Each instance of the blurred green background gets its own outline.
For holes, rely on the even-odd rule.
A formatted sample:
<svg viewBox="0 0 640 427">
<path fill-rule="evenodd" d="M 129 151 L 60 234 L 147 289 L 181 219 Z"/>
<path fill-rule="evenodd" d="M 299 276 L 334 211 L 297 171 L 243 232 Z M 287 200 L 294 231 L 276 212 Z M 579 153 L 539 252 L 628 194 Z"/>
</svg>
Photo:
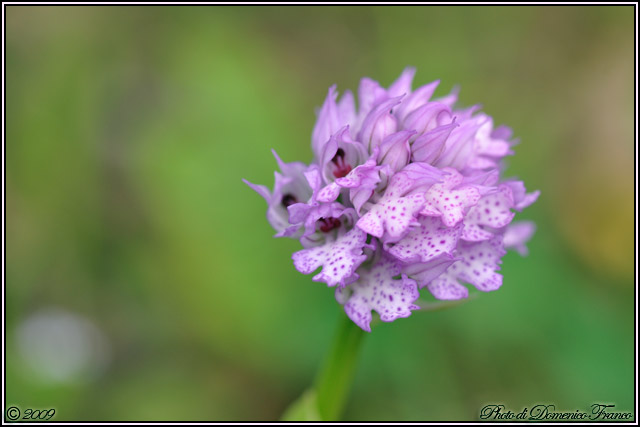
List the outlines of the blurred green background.
<svg viewBox="0 0 640 427">
<path fill-rule="evenodd" d="M 564 411 L 587 410 L 593 402 L 614 403 L 619 411 L 634 412 L 634 55 L 634 7 L 503 7 L 270 7 L 6 6 L 6 405 L 37 409 L 56 408 L 56 420 L 274 420 L 310 384 L 330 342 L 341 311 L 331 290 L 294 270 L 290 257 L 298 242 L 275 238 L 265 218 L 265 202 L 241 182 L 241 177 L 272 187 L 275 162 L 269 150 L 274 147 L 285 161 L 311 161 L 310 133 L 328 86 L 355 89 L 364 75 L 389 85 L 408 64 L 418 67 L 414 87 L 440 78 L 439 96 L 459 83 L 461 105 L 480 103 L 496 122 L 510 125 L 521 140 L 506 172 L 522 178 L 530 190 L 541 189 L 541 199 L 515 219 L 532 219 L 539 225 L 526 259 L 510 252 L 503 261 L 504 287 L 457 307 L 378 325 L 365 340 L 345 420 L 475 420 L 485 403 L 503 403 L 512 411 L 547 402 Z"/>
</svg>

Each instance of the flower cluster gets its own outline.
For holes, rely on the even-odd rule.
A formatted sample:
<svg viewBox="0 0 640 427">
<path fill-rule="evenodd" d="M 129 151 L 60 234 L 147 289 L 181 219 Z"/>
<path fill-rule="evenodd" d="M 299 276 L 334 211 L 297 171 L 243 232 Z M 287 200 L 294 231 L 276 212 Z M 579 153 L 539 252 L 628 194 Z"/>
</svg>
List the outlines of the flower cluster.
<svg viewBox="0 0 640 427">
<path fill-rule="evenodd" d="M 303 274 L 317 273 L 312 279 L 335 288 L 335 295 L 349 317 L 364 330 L 370 331 L 371 312 L 376 311 L 384 322 L 407 316 L 418 307 L 419 289 L 426 288 L 436 299 L 447 300 L 467 298 L 469 283 L 481 291 L 494 291 L 502 285 L 502 276 L 496 272 L 507 248 L 513 248 L 522 254 L 526 253 L 525 244 L 536 229 L 531 222 L 511 223 L 515 213 L 535 202 L 540 192 L 527 193 L 521 181 L 501 178 L 502 158 L 512 154 L 511 130 L 503 126 L 494 127 L 493 120 L 476 107 L 456 109 L 456 91 L 442 98 L 431 99 L 438 81 L 410 90 L 415 70 L 408 67 L 391 86 L 385 89 L 371 79 L 363 78 L 359 86 L 357 110 L 353 93 L 346 91 L 339 101 L 335 86 L 330 88 L 312 133 L 313 162 L 309 165 L 297 162 L 285 163 L 274 153 L 281 172 L 275 172 L 274 190 L 244 181 L 268 201 L 267 219 L 277 232 L 276 237 L 298 238 L 304 248 L 292 255 L 295 268 Z"/>
</svg>

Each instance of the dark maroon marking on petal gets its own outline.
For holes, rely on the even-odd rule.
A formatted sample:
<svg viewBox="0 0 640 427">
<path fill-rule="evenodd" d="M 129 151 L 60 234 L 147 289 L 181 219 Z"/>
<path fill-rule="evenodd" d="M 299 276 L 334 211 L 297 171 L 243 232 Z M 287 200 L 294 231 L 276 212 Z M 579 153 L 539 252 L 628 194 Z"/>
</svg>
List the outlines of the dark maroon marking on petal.
<svg viewBox="0 0 640 427">
<path fill-rule="evenodd" d="M 328 232 L 332 230 L 341 226 L 341 223 L 339 219 L 335 218 L 331 218 L 325 219 L 326 218 L 321 218 L 317 221 L 320 225 L 320 231 L 327 233 Z"/>
<path fill-rule="evenodd" d="M 351 165 L 347 164 L 344 159 L 345 153 L 340 147 L 331 161 L 337 168 L 333 171 L 333 175 L 337 178 L 341 178 L 347 175 L 352 169 Z"/>
<path fill-rule="evenodd" d="M 287 193 L 289 194 L 285 194 L 282 198 L 281 203 L 285 208 L 289 206 L 298 202 L 296 198 L 296 197 L 291 194 Z"/>
</svg>

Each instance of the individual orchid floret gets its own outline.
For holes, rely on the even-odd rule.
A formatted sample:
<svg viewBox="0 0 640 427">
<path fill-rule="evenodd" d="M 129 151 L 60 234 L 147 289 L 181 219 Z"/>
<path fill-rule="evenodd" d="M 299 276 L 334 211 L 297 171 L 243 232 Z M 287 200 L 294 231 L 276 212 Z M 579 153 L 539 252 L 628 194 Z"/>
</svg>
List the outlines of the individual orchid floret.
<svg viewBox="0 0 640 427">
<path fill-rule="evenodd" d="M 364 247 L 372 247 L 366 243 L 367 234 L 355 226 L 350 231 L 346 231 L 349 224 L 353 226 L 353 220 L 356 215 L 354 209 L 346 209 L 337 221 L 338 227 L 333 237 L 329 237 L 323 245 L 302 250 L 293 254 L 292 259 L 297 270 L 304 274 L 309 274 L 322 266 L 322 272 L 313 277 L 313 281 L 323 281 L 329 286 L 344 286 L 356 280 L 359 276 L 354 272 L 360 264 L 368 258 L 363 254 Z"/>
<path fill-rule="evenodd" d="M 322 179 L 317 165 L 312 165 L 304 173 L 305 178 L 309 186 L 312 190 L 311 198 L 305 203 L 294 203 L 288 206 L 289 222 L 291 225 L 281 234 L 288 237 L 297 234 L 300 229 L 305 229 L 301 236 L 305 238 L 318 231 L 327 232 L 336 227 L 337 219 L 343 214 L 345 207 L 339 203 L 321 203 L 317 201 L 318 194 L 322 185 Z"/>
<path fill-rule="evenodd" d="M 488 292 L 499 288 L 504 280 L 498 272 L 505 249 L 513 249 L 523 255 L 527 253 L 527 243 L 535 231 L 535 224 L 528 221 L 512 223 L 515 215 L 536 201 L 540 192 L 527 192 L 523 181 L 502 178 L 505 157 L 512 155 L 516 142 L 509 127 L 494 125 L 493 117 L 481 112 L 479 104 L 464 109 L 458 106 L 458 88 L 441 97 L 434 96 L 439 80 L 411 89 L 416 69 L 409 67 L 387 89 L 371 78 L 362 78 L 357 93 L 357 104 L 353 93 L 347 90 L 340 98 L 335 85 L 330 87 L 318 114 L 311 138 L 313 161 L 309 164 L 283 162 L 276 156 L 281 172 L 276 172 L 274 190 L 244 181 L 268 201 L 267 218 L 279 236 L 298 239 L 303 247 L 292 255 L 294 267 L 302 273 L 312 275 L 312 280 L 336 288 L 336 296 L 349 318 L 364 330 L 370 331 L 373 311 L 385 322 L 407 317 L 416 309 L 419 293 L 428 291 L 438 300 L 466 299 L 472 289 Z"/>
<path fill-rule="evenodd" d="M 438 183 L 432 186 L 425 194 L 426 203 L 423 209 L 420 213 L 421 215 L 441 217 L 443 223 L 448 227 L 453 227 L 464 219 L 466 213 L 471 207 L 476 205 L 480 199 L 481 195 L 479 190 L 472 186 L 461 186 L 464 177 L 454 169 L 450 168 L 443 168 L 448 174 L 444 179 L 444 183 Z"/>
<path fill-rule="evenodd" d="M 450 227 L 444 226 L 439 218 L 420 216 L 418 219 L 419 226 L 413 228 L 399 241 L 389 246 L 388 252 L 404 263 L 409 263 L 413 261 L 427 262 L 444 254 L 452 255 L 462 232 L 462 224 Z"/>
<path fill-rule="evenodd" d="M 368 156 L 366 148 L 359 142 L 352 140 L 349 134 L 349 125 L 343 127 L 330 137 L 326 144 L 322 148 L 322 153 L 320 159 L 320 168 L 324 182 L 328 183 L 340 178 L 344 177 L 357 166 L 365 162 Z"/>
<path fill-rule="evenodd" d="M 271 192 L 264 186 L 254 184 L 246 180 L 242 180 L 266 200 L 268 205 L 267 214 L 267 220 L 276 231 L 276 237 L 281 237 L 290 228 L 290 224 L 288 220 L 289 216 L 287 209 L 290 205 L 309 200 L 313 192 L 305 177 L 305 173 L 309 167 L 301 162 L 284 163 L 273 149 L 272 152 L 279 166 L 281 173 L 275 172 L 275 183 L 273 192 Z"/>
<path fill-rule="evenodd" d="M 487 240 L 493 237 L 496 233 L 491 229 L 496 229 L 504 227 L 510 223 L 515 214 L 510 210 L 514 205 L 513 195 L 509 186 L 503 184 L 499 186 L 496 192 L 486 195 L 469 211 L 464 220 L 464 227 L 461 239 L 468 241 L 478 241 Z"/>
<path fill-rule="evenodd" d="M 487 292 L 497 290 L 502 284 L 502 276 L 496 272 L 499 268 L 502 256 L 506 253 L 504 249 L 503 238 L 500 234 L 491 239 L 480 242 L 469 242 L 459 241 L 457 255 L 460 259 L 450 265 L 445 272 L 426 286 L 432 294 L 438 299 L 446 300 L 466 298 L 469 290 L 460 283 L 469 283 L 481 291 Z"/>
<path fill-rule="evenodd" d="M 311 204 L 294 204 L 289 207 L 290 218 L 289 220 L 293 225 L 294 232 L 300 229 L 304 230 L 302 237 L 307 237 L 318 231 L 326 233 L 339 226 L 339 220 L 337 220 L 343 213 L 345 208 L 342 204 L 338 203 L 323 204 L 315 202 Z"/>
<path fill-rule="evenodd" d="M 392 176 L 389 185 L 380 201 L 371 207 L 367 213 L 358 220 L 357 226 L 373 236 L 380 238 L 386 235 L 385 241 L 397 241 L 405 234 L 410 226 L 419 224 L 415 218 L 418 212 L 425 206 L 425 196 L 423 192 L 414 192 L 421 187 L 431 185 L 440 179 L 440 175 L 426 165 L 413 164 Z"/>
<path fill-rule="evenodd" d="M 369 160 L 363 164 L 358 166 L 350 172 L 344 177 L 338 178 L 333 182 L 326 186 L 318 193 L 317 200 L 321 202 L 333 202 L 338 198 L 342 189 L 349 189 L 349 199 L 355 208 L 356 212 L 360 213 L 362 205 L 368 201 L 381 180 L 380 175 L 381 170 L 389 171 L 389 166 L 379 166 L 375 160 L 378 155 L 378 148 L 376 148 Z"/>
</svg>

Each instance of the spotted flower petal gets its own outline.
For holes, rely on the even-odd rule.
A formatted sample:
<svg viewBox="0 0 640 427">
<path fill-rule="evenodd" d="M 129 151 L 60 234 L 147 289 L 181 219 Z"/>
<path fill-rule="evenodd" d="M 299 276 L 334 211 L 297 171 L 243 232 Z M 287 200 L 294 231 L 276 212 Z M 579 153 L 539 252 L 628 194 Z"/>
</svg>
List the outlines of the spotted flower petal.
<svg viewBox="0 0 640 427">
<path fill-rule="evenodd" d="M 485 292 L 494 291 L 502 285 L 502 276 L 495 272 L 499 269 L 500 259 L 505 253 L 501 236 L 496 236 L 492 239 L 480 242 L 460 242 L 457 249 L 457 256 L 461 259 L 454 263 L 439 277 L 427 285 L 428 290 L 438 299 L 455 299 L 466 298 L 468 294 L 460 282 L 471 284 L 479 290 Z"/>
<path fill-rule="evenodd" d="M 356 280 L 359 276 L 354 272 L 367 257 L 363 253 L 363 249 L 366 245 L 366 233 L 357 228 L 353 229 L 334 240 L 326 242 L 324 245 L 302 250 L 294 253 L 292 257 L 296 269 L 304 274 L 309 274 L 322 266 L 322 271 L 313 277 L 313 281 L 325 282 L 329 286 L 343 286 Z"/>
<path fill-rule="evenodd" d="M 453 278 L 445 274 L 439 277 L 428 284 L 427 288 L 436 299 L 443 300 L 454 300 L 463 299 L 468 297 L 468 289 Z"/>
<path fill-rule="evenodd" d="M 336 293 L 336 299 L 343 304 L 346 314 L 359 326 L 367 332 L 371 331 L 370 324 L 372 317 L 371 310 L 377 311 L 382 321 L 389 322 L 402 317 L 408 317 L 412 310 L 420 308 L 413 303 L 419 298 L 416 281 L 404 275 L 399 279 L 394 279 L 395 276 L 400 275 L 400 265 L 390 257 L 383 255 L 370 269 L 360 272 L 360 278 L 355 282 L 344 288 L 337 288 Z"/>
<path fill-rule="evenodd" d="M 385 232 L 389 235 L 391 239 L 398 239 L 404 235 L 410 226 L 418 224 L 415 218 L 416 214 L 421 210 L 425 202 L 424 194 L 420 193 L 404 196 L 415 186 L 416 181 L 412 179 L 405 173 L 397 173 L 392 178 L 390 184 L 381 200 L 376 204 L 372 206 L 368 212 L 357 221 L 357 227 L 376 237 L 381 238 Z"/>
<path fill-rule="evenodd" d="M 402 237 L 411 225 L 418 225 L 414 217 L 420 210 L 424 204 L 424 195 L 419 193 L 406 197 L 401 197 L 395 198 L 391 196 L 385 199 L 372 207 L 373 208 L 358 221 L 357 226 L 368 233 L 379 238 L 381 238 L 386 232 L 391 240 L 396 240 Z"/>
<path fill-rule="evenodd" d="M 480 241 L 489 239 L 493 237 L 495 233 L 486 227 L 495 229 L 503 227 L 510 223 L 515 214 L 509 210 L 513 205 L 513 196 L 510 188 L 505 185 L 500 185 L 495 193 L 489 194 L 485 196 L 469 211 L 464 220 L 464 227 L 462 235 L 462 239 L 469 241 Z"/>
<path fill-rule="evenodd" d="M 476 205 L 480 199 L 481 195 L 478 189 L 472 186 L 467 186 L 459 187 L 463 180 L 463 176 L 454 169 L 444 167 L 443 171 L 449 172 L 442 183 L 435 184 L 425 193 L 426 204 L 420 215 L 441 217 L 443 223 L 448 227 L 452 227 L 462 221 L 469 208 Z"/>
<path fill-rule="evenodd" d="M 387 251 L 399 260 L 405 263 L 416 261 L 427 262 L 443 254 L 447 254 L 451 255 L 456 247 L 459 238 L 462 231 L 462 225 L 461 223 L 454 227 L 447 227 L 443 226 L 439 218 L 425 217 L 418 217 L 419 226 L 411 229 L 401 240 L 394 244 Z"/>
<path fill-rule="evenodd" d="M 340 193 L 342 187 L 335 182 L 333 182 L 323 188 L 318 194 L 317 200 L 320 202 L 330 202 L 334 201 L 339 197 Z M 351 172 L 352 174 L 355 170 Z"/>
</svg>

